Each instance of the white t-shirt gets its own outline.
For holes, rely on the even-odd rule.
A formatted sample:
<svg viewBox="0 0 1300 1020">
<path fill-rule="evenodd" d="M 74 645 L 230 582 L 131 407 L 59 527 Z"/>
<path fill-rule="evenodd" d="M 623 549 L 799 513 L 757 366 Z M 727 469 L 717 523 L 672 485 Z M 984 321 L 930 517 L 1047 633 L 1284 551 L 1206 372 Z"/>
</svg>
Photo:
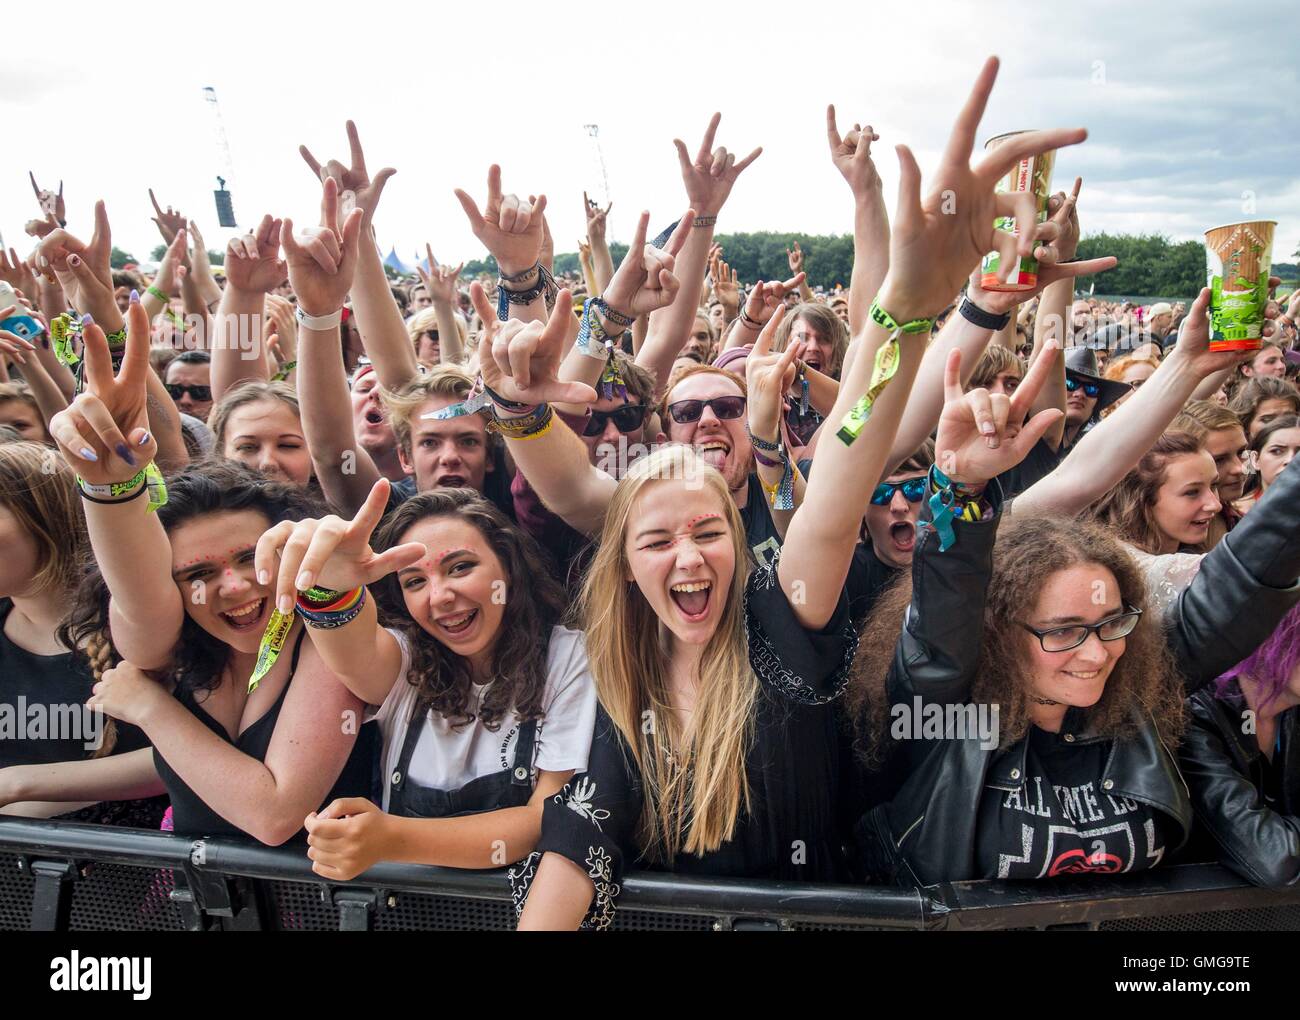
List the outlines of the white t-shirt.
<svg viewBox="0 0 1300 1020">
<path fill-rule="evenodd" d="M 537 722 L 533 769 L 558 772 L 586 770 L 595 719 L 597 701 L 581 632 L 556 625 L 552 631 L 547 660 L 547 678 L 542 703 L 543 718 Z M 469 710 L 476 713 L 475 721 L 455 729 L 441 713 L 426 711 L 423 728 L 407 771 L 409 783 L 444 790 L 457 790 L 476 779 L 512 768 L 520 723 L 513 710 L 506 713 L 496 730 L 489 730 L 477 716 L 477 708 L 490 685 L 473 685 Z M 410 650 L 403 633 L 389 629 L 401 646 L 402 662 L 397 681 L 376 714 L 384 739 L 383 755 L 385 782 L 383 809 L 388 810 L 391 777 L 398 766 L 405 737 L 406 727 L 418 690 L 406 680 L 410 667 Z"/>
</svg>

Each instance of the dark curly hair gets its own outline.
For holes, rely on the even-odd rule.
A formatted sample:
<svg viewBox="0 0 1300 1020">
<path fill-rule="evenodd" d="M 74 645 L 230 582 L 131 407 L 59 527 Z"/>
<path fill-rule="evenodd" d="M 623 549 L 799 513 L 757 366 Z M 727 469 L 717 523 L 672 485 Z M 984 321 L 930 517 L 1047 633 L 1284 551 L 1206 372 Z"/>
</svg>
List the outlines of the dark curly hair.
<svg viewBox="0 0 1300 1020">
<path fill-rule="evenodd" d="M 168 502 L 156 512 L 166 532 L 188 521 L 213 513 L 253 511 L 263 514 L 270 524 L 322 515 L 326 509 L 297 486 L 271 480 L 233 461 L 210 461 L 192 467 L 167 479 Z M 211 635 L 192 619 L 187 610 L 169 671 L 174 676 L 179 691 L 215 690 L 230 659 L 230 647 Z M 93 556 L 85 557 L 76 603 L 60 635 L 72 648 L 87 642 L 99 649 L 107 643 L 109 592 Z"/>
<path fill-rule="evenodd" d="M 1092 521 L 1025 515 L 1002 522 L 997 538 L 985 609 L 985 628 L 969 702 L 999 704 L 1000 747 L 1004 749 L 1021 740 L 1029 731 L 1030 664 L 1025 649 L 1026 634 L 1017 623 L 1030 617 L 1048 580 L 1057 572 L 1082 564 L 1101 565 L 1115 576 L 1123 603 L 1145 609 L 1147 604 L 1144 575 L 1121 543 L 1107 529 Z M 1107 680 L 1101 697 L 1086 713 L 1089 730 L 1116 740 L 1135 735 L 1134 708 L 1152 719 L 1167 747 L 1175 748 L 1184 729 L 1183 687 L 1163 634 L 1162 621 L 1148 612 L 1126 639 L 1125 650 Z M 868 766 L 879 767 L 887 757 L 890 702 L 886 684 L 912 591 L 911 572 L 902 574 L 877 603 L 866 623 L 853 667 L 847 703 L 855 728 L 858 755 Z"/>
<path fill-rule="evenodd" d="M 564 618 L 567 600 L 562 586 L 555 580 L 548 557 L 536 541 L 510 522 L 498 508 L 471 488 L 430 490 L 409 498 L 383 521 L 374 539 L 377 552 L 402 544 L 407 533 L 418 522 L 433 518 L 453 518 L 473 526 L 483 535 L 503 565 L 509 594 L 500 627 L 491 652 L 491 682 L 478 713 L 487 729 L 496 730 L 511 708 L 521 720 L 540 719 L 547 676 L 547 655 L 553 627 Z M 419 626 L 408 614 L 396 574 L 391 574 L 374 587 L 382 622 L 403 633 L 410 649 L 411 668 L 406 679 L 417 688 L 421 710 L 436 710 L 460 727 L 476 719 L 469 707 L 473 674 L 469 660 L 453 652 Z"/>
</svg>

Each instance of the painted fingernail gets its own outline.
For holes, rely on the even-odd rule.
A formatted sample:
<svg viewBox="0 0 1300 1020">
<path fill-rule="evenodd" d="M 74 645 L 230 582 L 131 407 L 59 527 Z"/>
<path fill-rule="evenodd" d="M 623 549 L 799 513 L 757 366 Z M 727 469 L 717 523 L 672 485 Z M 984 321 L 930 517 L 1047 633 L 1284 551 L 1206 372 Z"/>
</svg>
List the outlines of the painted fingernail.
<svg viewBox="0 0 1300 1020">
<path fill-rule="evenodd" d="M 989 435 L 995 433 L 996 429 L 993 423 L 989 421 L 985 421 L 980 424 L 980 429 L 984 434 Z"/>
<path fill-rule="evenodd" d="M 131 304 L 138 304 L 140 301 L 140 295 L 137 289 L 132 289 L 130 293 L 129 300 Z"/>
<path fill-rule="evenodd" d="M 82 315 L 81 321 L 83 326 L 93 324 L 94 322 L 92 315 L 90 313 L 86 313 Z"/>
<path fill-rule="evenodd" d="M 81 265 L 81 260 L 77 255 L 73 254 L 74 255 L 69 256 L 68 261 L 69 265 L 73 267 L 77 267 Z"/>
<path fill-rule="evenodd" d="M 144 446 L 150 442 L 151 438 L 151 434 L 146 431 L 137 442 L 137 445 Z"/>
<path fill-rule="evenodd" d="M 78 454 L 84 459 L 91 461 L 98 461 L 98 456 L 93 450 L 88 447 L 82 447 Z"/>
<path fill-rule="evenodd" d="M 39 257 L 38 263 L 41 268 L 46 268 L 49 264 L 47 257 L 43 255 Z"/>
<path fill-rule="evenodd" d="M 287 595 L 279 598 L 277 602 L 277 609 L 281 615 L 287 615 L 291 612 L 293 604 L 293 599 Z"/>
<path fill-rule="evenodd" d="M 312 586 L 312 576 L 310 571 L 301 571 L 296 580 L 296 585 L 299 590 L 306 590 Z"/>
<path fill-rule="evenodd" d="M 263 569 L 258 571 L 257 576 L 258 584 L 265 585 L 269 583 L 269 572 Z"/>
<path fill-rule="evenodd" d="M 124 442 L 116 445 L 115 450 L 117 454 L 131 466 L 136 466 L 136 461 L 135 456 L 128 446 Z"/>
</svg>

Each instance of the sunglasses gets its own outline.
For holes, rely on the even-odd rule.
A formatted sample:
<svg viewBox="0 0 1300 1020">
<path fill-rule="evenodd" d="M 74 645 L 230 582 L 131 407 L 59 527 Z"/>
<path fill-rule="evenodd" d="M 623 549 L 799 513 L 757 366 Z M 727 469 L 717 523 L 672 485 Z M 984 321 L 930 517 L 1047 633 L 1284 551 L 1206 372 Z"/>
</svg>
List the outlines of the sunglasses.
<svg viewBox="0 0 1300 1020">
<path fill-rule="evenodd" d="M 1100 384 L 1089 382 L 1084 382 L 1067 375 L 1066 380 L 1066 389 L 1070 392 L 1074 392 L 1082 386 L 1085 395 L 1090 398 L 1096 398 L 1100 395 L 1101 389 Z"/>
<path fill-rule="evenodd" d="M 742 396 L 726 396 L 705 400 L 690 399 L 678 401 L 668 406 L 668 410 L 673 420 L 680 425 L 697 422 L 701 417 L 705 407 L 711 408 L 718 419 L 738 419 L 744 415 L 746 407 L 746 398 Z"/>
<path fill-rule="evenodd" d="M 165 384 L 165 388 L 174 401 L 179 399 L 188 392 L 192 399 L 198 402 L 206 402 L 212 399 L 211 386 L 174 384 Z"/>
<path fill-rule="evenodd" d="M 925 475 L 895 483 L 885 482 L 879 483 L 870 501 L 872 505 L 883 506 L 888 506 L 892 501 L 895 494 L 901 490 L 908 503 L 918 503 L 924 498 L 928 480 Z"/>
<path fill-rule="evenodd" d="M 1023 623 L 1020 625 L 1036 636 L 1045 652 L 1062 652 L 1071 650 L 1083 644 L 1091 633 L 1096 633 L 1100 640 L 1106 642 L 1118 640 L 1128 636 L 1136 627 L 1142 615 L 1142 610 L 1129 607 L 1127 611 L 1105 619 L 1093 625 L 1079 625 L 1040 630 Z"/>
<path fill-rule="evenodd" d="M 642 426 L 648 409 L 642 404 L 628 404 L 611 411 L 592 411 L 583 432 L 583 436 L 594 437 L 603 435 L 608 421 L 612 419 L 619 432 L 625 434 L 632 432 Z"/>
</svg>

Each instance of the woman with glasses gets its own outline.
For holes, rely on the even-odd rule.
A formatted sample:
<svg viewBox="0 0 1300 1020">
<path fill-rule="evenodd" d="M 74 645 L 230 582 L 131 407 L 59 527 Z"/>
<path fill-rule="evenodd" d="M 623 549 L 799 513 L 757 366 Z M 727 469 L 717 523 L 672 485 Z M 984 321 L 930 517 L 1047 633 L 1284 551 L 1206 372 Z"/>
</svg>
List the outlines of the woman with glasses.
<svg viewBox="0 0 1300 1020">
<path fill-rule="evenodd" d="M 945 384 L 949 397 L 936 442 L 947 472 L 932 471 L 931 484 L 945 483 L 950 495 L 926 505 L 927 526 L 913 560 L 912 578 L 882 597 L 863 635 L 849 696 L 863 755 L 878 770 L 886 796 L 863 816 L 854 830 L 863 872 L 875 880 L 920 886 L 979 879 L 1035 879 L 1075 873 L 1126 874 L 1162 864 L 1187 841 L 1194 814 L 1172 752 L 1183 729 L 1183 694 L 1211 680 L 1279 620 L 1300 594 L 1289 590 L 1300 567 L 1294 519 L 1271 521 L 1245 537 L 1234 535 L 1203 562 L 1201 574 L 1165 619 L 1149 610 L 1143 576 L 1122 543 L 1096 523 L 1023 514 L 1003 524 L 995 477 L 1007 466 L 1003 428 L 996 429 L 991 447 L 976 427 L 984 395 L 961 395 L 954 370 Z M 1024 412 L 1012 401 L 1006 436 L 1014 436 Z"/>
</svg>

